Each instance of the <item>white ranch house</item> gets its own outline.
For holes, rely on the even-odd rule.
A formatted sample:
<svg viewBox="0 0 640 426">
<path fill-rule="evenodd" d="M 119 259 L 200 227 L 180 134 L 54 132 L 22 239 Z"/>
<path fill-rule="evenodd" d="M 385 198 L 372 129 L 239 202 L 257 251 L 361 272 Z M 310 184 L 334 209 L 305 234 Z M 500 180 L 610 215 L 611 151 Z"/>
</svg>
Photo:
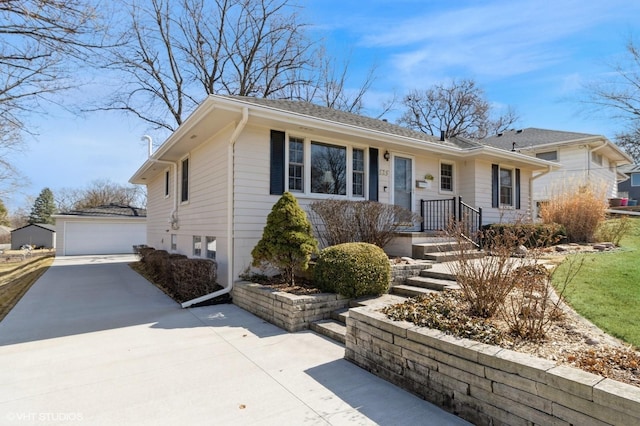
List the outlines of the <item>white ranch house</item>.
<svg viewBox="0 0 640 426">
<path fill-rule="evenodd" d="M 424 200 L 440 200 L 461 197 L 467 205 L 483 208 L 483 224 L 492 223 L 520 216 L 530 216 L 533 180 L 555 168 L 555 163 L 527 155 L 458 138 L 444 140 L 379 120 L 301 102 L 228 96 L 210 95 L 191 115 L 144 163 L 130 179 L 130 183 L 146 185 L 148 190 L 147 221 L 147 245 L 192 257 L 215 258 L 218 264 L 218 282 L 229 289 L 251 263 L 250 252 L 261 237 L 268 213 L 284 191 L 292 192 L 304 208 L 315 200 L 333 198 L 375 201 L 400 205 L 420 214 Z M 421 231 L 421 224 L 416 224 L 414 231 Z M 425 224 L 434 219 L 425 216 Z"/>
<path fill-rule="evenodd" d="M 631 157 L 604 136 L 580 133 L 533 128 L 527 128 L 520 130 L 512 130 L 481 140 L 486 144 L 507 150 L 511 150 L 557 163 L 559 168 L 533 181 L 533 205 L 536 209 L 538 204 L 548 200 L 556 192 L 562 191 L 566 187 L 589 183 L 604 185 L 606 193 L 609 198 L 617 198 L 618 182 L 623 181 L 628 177 L 617 168 L 633 163 Z"/>
</svg>

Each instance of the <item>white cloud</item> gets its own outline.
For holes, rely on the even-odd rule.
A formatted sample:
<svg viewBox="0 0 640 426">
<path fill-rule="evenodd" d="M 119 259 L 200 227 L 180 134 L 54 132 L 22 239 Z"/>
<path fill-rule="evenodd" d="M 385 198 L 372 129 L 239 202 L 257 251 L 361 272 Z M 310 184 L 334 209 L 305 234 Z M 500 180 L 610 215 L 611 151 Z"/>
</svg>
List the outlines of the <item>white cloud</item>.
<svg viewBox="0 0 640 426">
<path fill-rule="evenodd" d="M 585 2 L 573 0 L 561 0 L 549 3 L 530 0 L 517 1 L 497 1 L 491 3 L 441 11 L 417 10 L 414 16 L 403 20 L 388 21 L 384 19 L 372 22 L 361 36 L 359 45 L 363 47 L 390 50 L 390 67 L 405 79 L 418 80 L 440 75 L 451 75 L 451 71 L 476 77 L 501 78 L 550 67 L 574 55 L 578 46 L 563 43 L 568 39 L 608 20 L 613 13 L 624 14 L 624 9 L 610 2 Z M 427 9 L 430 3 L 425 3 L 423 9 Z"/>
</svg>

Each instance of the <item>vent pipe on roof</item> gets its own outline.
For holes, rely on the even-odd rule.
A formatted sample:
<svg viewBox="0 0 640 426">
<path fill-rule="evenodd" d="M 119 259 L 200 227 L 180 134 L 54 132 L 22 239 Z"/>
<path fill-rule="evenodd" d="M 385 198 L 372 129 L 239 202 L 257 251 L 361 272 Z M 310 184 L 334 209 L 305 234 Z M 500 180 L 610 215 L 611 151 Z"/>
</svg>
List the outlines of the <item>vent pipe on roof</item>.
<svg viewBox="0 0 640 426">
<path fill-rule="evenodd" d="M 141 138 L 142 141 L 145 141 L 145 139 L 148 143 L 148 156 L 151 157 L 153 152 L 152 137 L 148 135 L 143 135 Z"/>
<path fill-rule="evenodd" d="M 441 130 L 440 141 L 445 141 L 445 131 L 443 130 Z"/>
</svg>

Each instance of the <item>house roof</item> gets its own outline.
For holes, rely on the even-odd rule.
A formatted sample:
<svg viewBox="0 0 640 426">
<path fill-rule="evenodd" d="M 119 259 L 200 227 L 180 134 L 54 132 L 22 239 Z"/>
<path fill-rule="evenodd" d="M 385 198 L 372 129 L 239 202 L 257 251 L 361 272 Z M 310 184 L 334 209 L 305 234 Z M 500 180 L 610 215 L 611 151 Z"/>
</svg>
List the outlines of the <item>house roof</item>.
<svg viewBox="0 0 640 426">
<path fill-rule="evenodd" d="M 477 142 L 462 138 L 450 138 L 443 141 L 439 138 L 428 134 L 391 123 L 385 120 L 372 118 L 360 115 L 313 104 L 308 102 L 288 100 L 258 98 L 239 96 L 230 96 L 228 95 L 224 97 L 247 103 L 258 105 L 278 110 L 291 112 L 311 117 L 330 121 L 399 136 L 465 149 L 481 146 Z"/>
<path fill-rule="evenodd" d="M 618 170 L 623 173 L 627 174 L 632 173 L 640 173 L 640 164 L 628 164 L 630 165 L 621 166 Z"/>
<path fill-rule="evenodd" d="M 319 138 L 327 137 L 350 140 L 365 144 L 374 144 L 381 149 L 400 149 L 406 152 L 417 153 L 427 153 L 449 159 L 468 158 L 472 157 L 489 161 L 498 161 L 505 160 L 517 167 L 528 167 L 537 170 L 544 170 L 558 167 L 555 163 L 550 162 L 517 152 L 501 149 L 464 138 L 450 138 L 444 141 L 439 138 L 381 120 L 324 107 L 305 102 L 233 96 L 209 95 L 196 109 L 143 164 L 129 180 L 133 184 L 146 184 L 150 178 L 165 169 L 168 164 L 176 164 L 190 152 L 208 140 L 209 136 L 221 132 L 224 128 L 233 132 L 233 125 L 241 132 L 245 124 L 239 125 L 246 119 L 255 125 L 307 135 L 312 134 Z M 231 139 L 239 135 L 232 134 Z"/>
<path fill-rule="evenodd" d="M 35 223 L 31 224 L 28 224 L 19 228 L 16 228 L 10 232 L 14 232 L 25 228 L 32 227 L 37 227 L 42 228 L 49 231 L 53 232 L 57 231 L 55 225 L 48 224 L 42 223 Z"/>
<path fill-rule="evenodd" d="M 620 165 L 628 164 L 632 162 L 631 157 L 602 135 L 534 128 L 524 128 L 526 129 L 511 130 L 486 138 L 480 141 L 484 144 L 507 150 L 520 151 L 541 152 L 544 150 L 552 150 L 560 146 L 577 145 L 589 145 L 591 149 L 596 149 L 605 148 L 602 152 L 606 152 L 608 157 Z"/>
<path fill-rule="evenodd" d="M 55 216 L 73 216 L 96 217 L 146 217 L 146 209 L 143 209 L 130 206 L 112 204 L 83 209 L 73 210 Z"/>
<path fill-rule="evenodd" d="M 593 139 L 603 139 L 603 136 L 590 134 L 573 132 L 552 130 L 536 128 L 527 128 L 518 130 L 509 130 L 481 140 L 482 143 L 508 150 L 512 150 L 515 142 L 515 149 L 530 148 L 534 148 L 538 146 L 574 142 L 583 142 Z"/>
</svg>

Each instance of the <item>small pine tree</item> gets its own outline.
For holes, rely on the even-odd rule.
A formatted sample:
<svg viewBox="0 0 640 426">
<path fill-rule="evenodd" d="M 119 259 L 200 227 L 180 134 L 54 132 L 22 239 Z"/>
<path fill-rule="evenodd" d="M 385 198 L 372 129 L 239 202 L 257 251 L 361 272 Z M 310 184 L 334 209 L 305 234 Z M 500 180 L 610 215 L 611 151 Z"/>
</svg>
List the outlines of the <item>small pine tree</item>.
<svg viewBox="0 0 640 426">
<path fill-rule="evenodd" d="M 54 198 L 52 191 L 48 188 L 44 188 L 36 199 L 32 208 L 28 221 L 31 224 L 37 223 L 54 224 L 55 220 L 51 217 L 55 212 L 56 210 Z"/>
<path fill-rule="evenodd" d="M 287 282 L 293 285 L 295 281 L 294 273 L 296 269 L 306 270 L 312 254 L 318 253 L 318 243 L 313 234 L 311 225 L 305 212 L 300 207 L 295 197 L 286 191 L 274 206 L 267 218 L 267 222 L 263 231 L 263 235 L 261 239 L 252 251 L 253 265 L 257 267 L 267 263 L 279 269 Z"/>
</svg>

